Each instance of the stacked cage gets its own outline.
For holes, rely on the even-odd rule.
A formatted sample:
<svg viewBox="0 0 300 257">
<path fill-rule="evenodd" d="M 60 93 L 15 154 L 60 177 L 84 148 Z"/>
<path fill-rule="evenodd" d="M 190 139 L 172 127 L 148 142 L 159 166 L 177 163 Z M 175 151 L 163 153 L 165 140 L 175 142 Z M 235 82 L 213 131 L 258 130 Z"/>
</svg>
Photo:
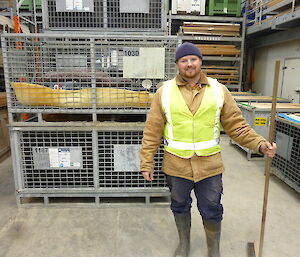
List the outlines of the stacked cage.
<svg viewBox="0 0 300 257">
<path fill-rule="evenodd" d="M 270 119 L 272 103 L 257 103 L 253 102 L 251 103 L 247 103 L 239 102 L 237 104 L 241 110 L 243 116 L 248 124 L 259 134 L 266 138 L 268 137 L 268 133 L 270 125 Z M 278 99 L 279 101 L 276 106 L 276 111 L 289 114 L 292 113 L 300 113 L 300 104 L 294 103 L 284 103 L 285 99 Z M 252 150 L 246 148 L 231 140 L 232 143 L 237 145 L 241 148 L 246 151 L 248 160 L 252 160 L 253 157 L 258 157 L 260 158 L 264 156 L 259 154 L 259 155 Z M 249 100 L 251 99 L 253 100 L 252 96 Z"/>
<path fill-rule="evenodd" d="M 300 172 L 299 174 L 300 166 L 300 157 L 299 153 L 300 145 L 300 124 L 299 120 L 295 120 L 287 119 L 284 117 L 276 117 L 276 141 L 277 145 L 280 145 L 275 156 L 272 160 L 272 173 L 298 192 L 300 193 Z"/>
<path fill-rule="evenodd" d="M 43 0 L 43 26 L 45 30 L 52 31 L 74 31 L 92 30 L 100 32 L 119 33 L 124 31 L 140 33 L 150 32 L 152 34 L 164 32 L 166 26 L 167 4 L 167 0 L 140 0 L 136 1 L 130 0 L 54 0 Z"/>
<path fill-rule="evenodd" d="M 163 81 L 173 78 L 177 74 L 173 59 L 179 43 L 179 38 L 150 33 L 159 30 L 148 26 L 151 22 L 145 27 L 139 27 L 138 20 L 131 19 L 134 25 L 133 33 L 125 36 L 115 30 L 101 35 L 90 31 L 79 32 L 83 19 L 74 19 L 73 29 L 79 29 L 76 33 L 68 33 L 59 27 L 57 33 L 51 32 L 36 34 L 3 34 L 2 40 L 5 76 L 11 134 L 11 140 L 17 198 L 19 204 L 40 200 L 44 204 L 53 203 L 60 199 L 71 201 L 76 198 L 92 199 L 94 204 L 102 203 L 108 198 L 141 197 L 147 204 L 169 195 L 162 169 L 163 150 L 161 145 L 155 157 L 155 169 L 156 179 L 151 182 L 145 181 L 139 169 L 139 154 L 144 126 L 154 93 Z M 145 1 L 150 11 L 154 8 L 161 13 L 161 7 L 166 1 Z M 92 7 L 97 11 L 96 5 L 101 3 L 107 12 L 108 2 L 117 2 L 123 5 L 125 1 L 104 1 L 94 0 Z M 74 11 L 55 14 L 77 17 Z M 47 11 L 47 17 L 51 16 L 52 8 Z M 53 4 L 59 1 L 46 1 Z M 143 19 L 143 15 L 132 15 L 139 17 Z M 94 29 L 103 29 L 95 25 Z M 161 29 L 164 22 L 160 21 Z M 56 10 L 62 7 L 56 6 Z"/>
</svg>

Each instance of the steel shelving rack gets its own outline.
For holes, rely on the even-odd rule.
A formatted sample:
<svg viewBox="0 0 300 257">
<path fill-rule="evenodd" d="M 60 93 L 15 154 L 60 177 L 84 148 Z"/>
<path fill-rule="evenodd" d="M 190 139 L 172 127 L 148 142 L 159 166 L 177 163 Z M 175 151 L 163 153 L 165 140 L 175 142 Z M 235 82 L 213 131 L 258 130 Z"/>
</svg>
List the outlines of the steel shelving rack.
<svg viewBox="0 0 300 257">
<path fill-rule="evenodd" d="M 295 0 L 269 1 L 263 1 L 261 0 L 253 2 L 252 7 L 248 3 L 248 15 L 254 14 L 254 19 L 248 19 L 247 24 L 251 23 L 252 25 L 248 27 L 247 31 L 247 35 L 269 31 L 276 31 L 293 27 L 299 25 L 300 19 L 300 8 L 299 1 Z"/>
<path fill-rule="evenodd" d="M 182 38 L 183 41 L 190 41 L 196 43 L 201 41 L 201 43 L 205 42 L 218 44 L 222 42 L 223 43 L 232 43 L 238 46 L 240 50 L 240 56 L 236 57 L 224 56 L 212 56 L 204 57 L 204 62 L 207 61 L 211 62 L 214 64 L 224 63 L 232 65 L 239 67 L 239 80 L 238 85 L 229 86 L 228 89 L 236 91 L 234 90 L 241 91 L 243 88 L 242 82 L 243 76 L 243 66 L 244 56 L 245 34 L 245 25 L 246 17 L 233 17 L 215 16 L 211 16 L 181 15 L 177 15 L 169 13 L 168 17 L 169 25 L 169 34 L 172 34 L 171 27 L 175 20 L 183 21 L 208 22 L 218 22 L 236 24 L 238 23 L 241 24 L 241 32 L 239 37 L 213 36 L 195 35 L 191 36 L 183 35 L 179 31 L 179 34 Z"/>
<path fill-rule="evenodd" d="M 300 146 L 300 125 L 299 120 L 292 120 L 285 117 L 288 116 L 284 114 L 280 114 L 275 121 L 275 135 L 276 143 L 281 146 L 272 160 L 272 173 L 298 192 L 300 193 L 300 156 L 299 152 Z"/>
</svg>

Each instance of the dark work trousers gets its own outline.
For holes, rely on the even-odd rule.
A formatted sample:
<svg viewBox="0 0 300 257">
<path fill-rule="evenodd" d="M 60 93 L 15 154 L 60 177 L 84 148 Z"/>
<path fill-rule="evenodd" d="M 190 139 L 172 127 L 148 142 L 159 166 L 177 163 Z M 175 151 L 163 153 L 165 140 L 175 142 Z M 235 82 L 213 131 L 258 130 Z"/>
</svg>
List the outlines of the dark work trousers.
<svg viewBox="0 0 300 257">
<path fill-rule="evenodd" d="M 221 203 L 221 196 L 223 193 L 222 178 L 222 174 L 220 174 L 215 176 L 207 178 L 196 183 L 190 180 L 182 178 L 167 175 L 167 183 L 171 193 L 171 209 L 173 213 L 183 213 L 188 212 L 191 208 L 192 200 L 191 196 L 191 192 L 194 188 L 194 192 L 197 199 L 197 206 L 200 213 L 203 219 L 214 222 L 220 222 L 223 217 L 223 207 Z"/>
</svg>

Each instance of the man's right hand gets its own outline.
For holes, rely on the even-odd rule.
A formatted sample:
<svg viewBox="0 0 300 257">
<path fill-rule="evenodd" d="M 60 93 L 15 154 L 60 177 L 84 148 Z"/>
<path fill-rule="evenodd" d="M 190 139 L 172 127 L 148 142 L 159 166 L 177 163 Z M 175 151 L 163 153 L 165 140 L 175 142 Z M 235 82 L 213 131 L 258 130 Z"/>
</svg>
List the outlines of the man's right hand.
<svg viewBox="0 0 300 257">
<path fill-rule="evenodd" d="M 151 173 L 147 171 L 141 171 L 143 176 L 145 180 L 149 181 L 153 181 L 154 178 L 153 173 Z"/>
</svg>

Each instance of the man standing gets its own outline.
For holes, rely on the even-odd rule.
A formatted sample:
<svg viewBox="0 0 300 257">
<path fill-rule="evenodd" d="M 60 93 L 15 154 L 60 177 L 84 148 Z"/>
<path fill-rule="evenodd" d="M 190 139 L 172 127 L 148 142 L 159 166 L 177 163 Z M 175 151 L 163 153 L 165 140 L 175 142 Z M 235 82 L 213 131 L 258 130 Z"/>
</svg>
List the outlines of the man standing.
<svg viewBox="0 0 300 257">
<path fill-rule="evenodd" d="M 220 257 L 219 245 L 221 230 L 221 223 L 223 216 L 223 207 L 221 203 L 222 188 L 222 175 L 224 168 L 220 151 L 220 124 L 222 124 L 224 131 L 235 141 L 241 145 L 271 157 L 275 156 L 276 144 L 267 142 L 264 138 L 256 133 L 245 121 L 239 109 L 227 88 L 216 80 L 208 77 L 201 71 L 202 59 L 202 54 L 194 44 L 186 42 L 177 49 L 175 61 L 179 73 L 174 79 L 164 82 L 163 86 L 157 90 L 153 100 L 144 131 L 141 153 L 141 171 L 146 181 L 152 181 L 154 177 L 154 158 L 163 137 L 164 141 L 164 155 L 163 170 L 166 175 L 166 180 L 171 193 L 171 209 L 174 215 L 179 237 L 179 244 L 175 252 L 175 257 L 188 257 L 190 248 L 191 208 L 192 199 L 190 191 L 194 190 L 197 200 L 197 207 L 202 218 L 207 240 L 208 257 Z"/>
</svg>

